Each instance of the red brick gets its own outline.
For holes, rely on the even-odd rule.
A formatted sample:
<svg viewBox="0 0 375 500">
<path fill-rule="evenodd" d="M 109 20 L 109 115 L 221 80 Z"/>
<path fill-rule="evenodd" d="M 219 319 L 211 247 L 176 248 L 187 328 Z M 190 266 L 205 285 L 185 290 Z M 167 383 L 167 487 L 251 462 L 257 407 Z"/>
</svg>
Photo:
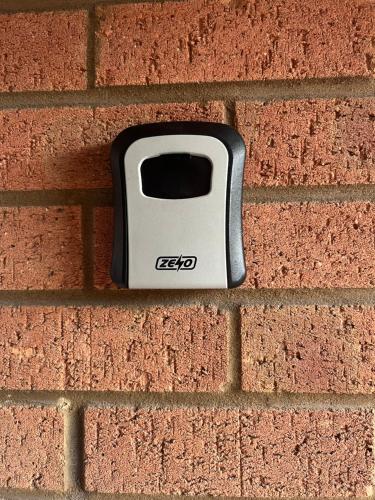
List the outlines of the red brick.
<svg viewBox="0 0 375 500">
<path fill-rule="evenodd" d="M 111 187 L 111 180 L 109 160 L 109 151 L 111 142 L 120 131 L 131 125 L 148 122 L 178 120 L 191 120 L 224 121 L 224 107 L 222 103 L 209 103 L 133 105 L 91 109 L 74 107 L 37 109 L 6 110 L 0 111 L 0 190 L 74 189 L 79 188 L 102 188 Z"/>
<path fill-rule="evenodd" d="M 373 184 L 375 180 L 375 141 L 374 137 L 375 99 L 352 99 L 343 101 L 337 100 L 284 101 L 280 102 L 242 102 L 236 104 L 236 117 L 238 129 L 243 136 L 248 147 L 247 162 L 245 170 L 245 183 L 249 186 L 280 186 L 303 185 L 352 184 Z"/>
<path fill-rule="evenodd" d="M 375 9 L 373 2 L 345 0 L 321 0 L 317 2 L 302 2 L 298 0 L 284 0 L 276 4 L 273 0 L 242 1 L 221 0 L 189 0 L 184 2 L 142 3 L 98 7 L 97 12 L 99 23 L 97 34 L 97 82 L 98 86 L 187 82 L 232 81 L 351 76 L 374 76 L 375 53 L 372 41 L 375 32 L 373 24 Z"/>
<path fill-rule="evenodd" d="M 244 205 L 244 240 L 248 273 L 245 288 L 373 288 L 375 284 L 375 264 L 373 259 L 375 230 L 375 204 L 363 202 L 337 203 L 312 203 L 295 203 Z"/>
<path fill-rule="evenodd" d="M 227 314 L 218 312 L 215 308 L 192 307 L 188 308 L 177 307 L 130 310 L 119 308 L 87 307 L 79 308 L 67 307 L 5 307 L 0 309 L 0 389 L 131 391 L 183 391 L 188 392 L 219 391 L 224 388 L 227 380 L 227 339 L 228 319 Z"/>
<path fill-rule="evenodd" d="M 373 461 L 371 450 L 372 438 L 372 416 L 370 412 L 339 411 L 250 410 L 181 408 L 175 409 L 99 409 L 89 408 L 85 414 L 85 486 L 87 490 L 114 493 L 153 494 L 250 496 L 268 497 L 275 496 L 362 496 L 370 493 Z"/>
<path fill-rule="evenodd" d="M 198 411 L 193 409 L 158 410 L 106 409 L 88 409 L 85 414 L 85 484 L 87 490 L 117 493 L 200 495 L 240 495 L 239 462 L 240 458 L 238 412 L 234 410 L 215 409 Z"/>
<path fill-rule="evenodd" d="M 56 409 L 48 408 L 14 407 L 2 407 L 0 413 L 0 487 L 9 488 L 63 490 L 63 425 L 62 416 Z"/>
<path fill-rule="evenodd" d="M 261 497 L 333 497 L 366 496 L 372 494 L 372 469 L 374 461 L 372 455 L 372 414 L 368 412 L 342 411 L 266 411 L 262 412 L 250 411 L 243 414 L 241 420 L 241 452 L 242 492 L 244 496 Z"/>
<path fill-rule="evenodd" d="M 0 15 L 0 37 L 1 43 L 0 66 L 0 91 L 69 90 L 86 88 L 86 50 L 87 36 L 86 32 L 87 14 L 83 11 L 59 12 L 28 13 L 6 14 Z"/>
<path fill-rule="evenodd" d="M 242 386 L 244 390 L 257 392 L 348 393 L 375 393 L 375 361 L 374 340 L 375 309 L 371 307 L 337 307 L 319 306 L 267 307 L 261 306 L 242 309 L 241 333 L 242 337 Z"/>
<path fill-rule="evenodd" d="M 112 257 L 113 225 L 113 207 L 97 207 L 94 212 L 94 286 L 99 289 L 106 288 L 118 288 L 111 280 L 110 272 Z"/>
<path fill-rule="evenodd" d="M 81 288 L 82 284 L 82 253 L 81 230 L 81 216 L 79 207 L 24 207 L 22 208 L 1 208 L 0 213 L 0 290 Z"/>
</svg>

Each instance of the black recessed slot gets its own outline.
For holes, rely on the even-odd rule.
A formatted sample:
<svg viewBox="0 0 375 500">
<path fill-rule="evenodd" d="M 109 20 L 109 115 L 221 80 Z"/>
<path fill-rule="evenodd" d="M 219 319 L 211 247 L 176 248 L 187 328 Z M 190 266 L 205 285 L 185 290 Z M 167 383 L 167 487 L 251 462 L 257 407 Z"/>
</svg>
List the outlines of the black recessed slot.
<svg viewBox="0 0 375 500">
<path fill-rule="evenodd" d="M 164 154 L 159 156 L 146 159 L 141 166 L 141 170 L 142 188 L 143 194 L 149 197 L 167 199 L 177 199 L 192 198 L 207 195 L 210 191 L 211 187 L 212 165 L 210 161 L 206 158 L 185 153 L 183 154 Z"/>
</svg>

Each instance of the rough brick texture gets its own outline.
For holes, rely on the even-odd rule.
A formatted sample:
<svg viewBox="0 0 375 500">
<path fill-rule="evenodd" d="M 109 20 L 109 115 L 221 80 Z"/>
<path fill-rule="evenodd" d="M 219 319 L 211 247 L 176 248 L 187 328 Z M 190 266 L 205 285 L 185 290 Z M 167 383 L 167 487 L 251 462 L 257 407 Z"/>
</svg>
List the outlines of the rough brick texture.
<svg viewBox="0 0 375 500">
<path fill-rule="evenodd" d="M 110 268 L 112 256 L 113 226 L 113 207 L 99 207 L 95 209 L 94 216 L 94 284 L 96 288 L 117 288 L 115 284 L 112 282 L 110 274 Z"/>
<path fill-rule="evenodd" d="M 0 15 L 0 38 L 1 42 L 0 65 L 0 91 L 53 90 L 61 90 L 82 89 L 86 88 L 86 46 L 87 36 L 86 32 L 87 16 L 86 12 L 80 11 L 64 12 L 54 12 L 7 14 Z"/>
<path fill-rule="evenodd" d="M 338 307 L 318 306 L 270 307 L 260 306 L 244 308 L 242 312 L 241 326 L 242 344 L 242 388 L 248 391 L 265 392 L 346 393 L 375 393 L 375 365 L 374 340 L 375 309 L 371 307 Z"/>
<path fill-rule="evenodd" d="M 243 414 L 241 421 L 241 462 L 243 495 L 248 496 L 316 497 L 353 496 L 368 495 L 372 493 L 372 483 L 371 479 L 373 463 L 372 450 L 372 415 L 368 412 L 288 411 L 273 411 L 261 412 L 254 411 Z"/>
<path fill-rule="evenodd" d="M 91 491 L 155 494 L 215 495 L 271 497 L 312 496 L 325 497 L 367 495 L 370 491 L 373 460 L 371 451 L 372 433 L 370 412 L 290 411 L 271 411 L 251 410 L 242 412 L 228 409 L 167 409 L 163 410 L 101 409 L 89 408 L 85 414 L 85 486 Z"/>
<path fill-rule="evenodd" d="M 245 205 L 244 212 L 244 240 L 248 273 L 245 287 L 266 288 L 341 288 L 371 288 L 375 286 L 374 242 L 375 232 L 375 204 L 360 202 L 352 203 L 296 203 Z"/>
<path fill-rule="evenodd" d="M 301 2 L 297 0 L 284 0 L 276 4 L 273 0 L 242 1 L 189 0 L 185 2 L 143 3 L 99 7 L 97 11 L 100 21 L 97 34 L 98 63 L 97 68 L 97 84 L 101 86 L 158 83 L 226 81 L 351 76 L 369 76 L 374 74 L 375 52 L 372 41 L 375 31 L 372 21 L 375 14 L 375 6 L 373 2 L 345 0 L 321 0 L 317 2 Z"/>
<path fill-rule="evenodd" d="M 236 104 L 236 116 L 237 126 L 248 147 L 245 174 L 245 183 L 249 186 L 277 186 L 375 183 L 375 99 L 350 99 L 345 101 L 335 100 L 315 100 L 283 101 L 266 103 L 262 102 L 241 102 Z"/>
<path fill-rule="evenodd" d="M 178 307 L 129 310 L 118 308 L 29 307 L 15 308 L 0 308 L 1 337 L 0 342 L 0 389 L 70 390 L 175 391 L 219 391 L 225 387 L 227 375 L 227 338 L 228 320 L 227 315 L 212 308 L 195 307 L 189 308 Z"/>
<path fill-rule="evenodd" d="M 115 136 L 122 130 L 131 125 L 149 122 L 179 120 L 224 121 L 224 106 L 220 103 L 210 103 L 204 104 L 192 103 L 190 104 L 174 104 L 134 105 L 92 109 L 71 107 L 62 108 L 8 110 L 0 111 L 0 135 L 1 141 L 0 164 L 0 190 L 66 189 L 81 188 L 95 188 L 110 187 L 112 181 L 110 173 L 109 156 L 110 145 Z"/>
<path fill-rule="evenodd" d="M 0 488 L 10 488 L 63 490 L 63 426 L 62 415 L 52 408 L 8 407 L 0 409 Z"/>
<path fill-rule="evenodd" d="M 1 208 L 0 213 L 0 290 L 81 288 L 82 284 L 82 261 L 81 216 L 79 207 L 25 207 L 21 208 Z"/>
</svg>

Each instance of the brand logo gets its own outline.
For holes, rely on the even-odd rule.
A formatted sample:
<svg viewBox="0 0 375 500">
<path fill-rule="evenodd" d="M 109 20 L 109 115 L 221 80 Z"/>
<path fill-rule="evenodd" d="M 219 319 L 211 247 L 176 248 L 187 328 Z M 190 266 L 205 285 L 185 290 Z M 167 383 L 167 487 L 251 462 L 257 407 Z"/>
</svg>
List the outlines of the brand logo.
<svg viewBox="0 0 375 500">
<path fill-rule="evenodd" d="M 185 256 L 182 255 L 178 256 L 161 256 L 157 258 L 155 268 L 158 270 L 171 270 L 173 271 L 192 270 L 196 267 L 197 257 L 195 256 Z"/>
</svg>

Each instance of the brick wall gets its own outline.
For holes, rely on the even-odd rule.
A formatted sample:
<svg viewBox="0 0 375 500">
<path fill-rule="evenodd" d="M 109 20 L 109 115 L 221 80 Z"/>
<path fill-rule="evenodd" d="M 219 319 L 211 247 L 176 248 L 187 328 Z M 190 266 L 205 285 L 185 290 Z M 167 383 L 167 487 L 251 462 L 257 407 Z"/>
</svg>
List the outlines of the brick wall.
<svg viewBox="0 0 375 500">
<path fill-rule="evenodd" d="M 87 0 L 2 0 L 0 8 L 0 499 L 65 499 L 165 498 L 176 495 L 266 498 L 325 497 L 374 497 L 375 293 L 375 6 L 374 0 L 189 0 L 142 3 Z M 112 234 L 111 181 L 108 156 L 110 143 L 119 131 L 132 124 L 173 119 L 220 121 L 236 127 L 244 137 L 248 150 L 244 184 L 244 238 L 248 276 L 244 285 L 237 290 L 117 291 L 109 279 Z"/>
</svg>

